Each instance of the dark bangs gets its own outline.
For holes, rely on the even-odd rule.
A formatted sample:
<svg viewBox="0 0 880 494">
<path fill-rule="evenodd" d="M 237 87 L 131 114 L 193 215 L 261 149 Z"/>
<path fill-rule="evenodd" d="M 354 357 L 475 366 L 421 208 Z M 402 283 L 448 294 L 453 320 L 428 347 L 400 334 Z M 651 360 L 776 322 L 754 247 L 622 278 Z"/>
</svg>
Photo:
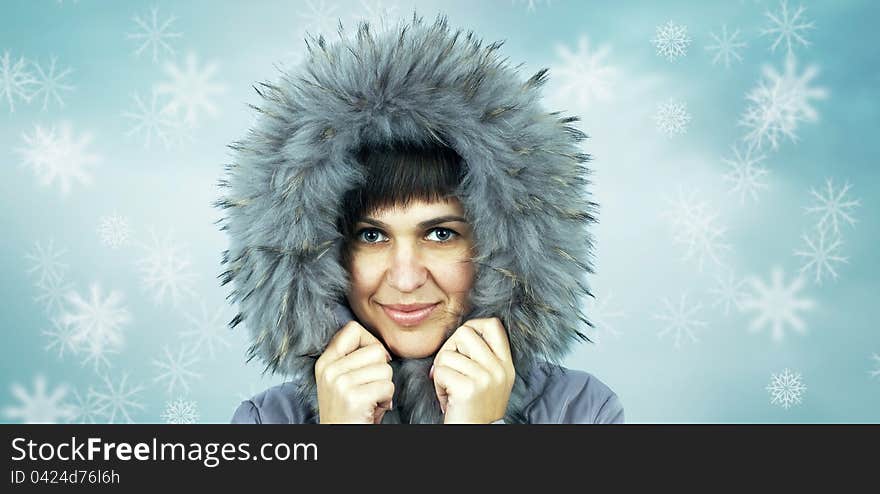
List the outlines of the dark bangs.
<svg viewBox="0 0 880 494">
<path fill-rule="evenodd" d="M 346 240 L 346 249 L 354 234 L 354 227 L 358 220 L 368 213 L 398 207 L 404 208 L 417 201 L 431 202 L 445 200 L 453 196 L 464 175 L 464 168 L 461 157 L 451 148 L 439 145 L 424 147 L 412 145 L 397 145 L 377 147 L 363 147 L 355 155 L 365 169 L 366 181 L 363 186 L 345 194 L 338 227 Z"/>
</svg>

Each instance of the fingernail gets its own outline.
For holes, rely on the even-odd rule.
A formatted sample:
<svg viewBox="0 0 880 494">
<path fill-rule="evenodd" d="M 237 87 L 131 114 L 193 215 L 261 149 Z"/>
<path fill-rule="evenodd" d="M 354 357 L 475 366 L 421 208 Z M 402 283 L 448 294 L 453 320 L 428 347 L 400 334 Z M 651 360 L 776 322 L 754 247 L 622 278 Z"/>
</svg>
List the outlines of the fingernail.
<svg viewBox="0 0 880 494">
<path fill-rule="evenodd" d="M 432 380 L 433 378 L 433 374 L 434 366 L 432 363 L 432 365 L 429 372 L 429 376 Z"/>
<path fill-rule="evenodd" d="M 389 404 L 389 410 L 393 410 L 394 406 L 393 408 L 393 400 L 391 400 Z"/>
</svg>

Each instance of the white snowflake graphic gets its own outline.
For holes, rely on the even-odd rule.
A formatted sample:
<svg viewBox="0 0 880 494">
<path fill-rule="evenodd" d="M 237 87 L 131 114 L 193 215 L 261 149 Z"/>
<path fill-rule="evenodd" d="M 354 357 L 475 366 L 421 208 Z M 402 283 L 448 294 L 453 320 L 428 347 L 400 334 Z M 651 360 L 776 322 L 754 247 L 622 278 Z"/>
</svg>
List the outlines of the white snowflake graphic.
<svg viewBox="0 0 880 494">
<path fill-rule="evenodd" d="M 117 214 L 112 214 L 101 218 L 97 231 L 102 243 L 113 249 L 116 249 L 126 244 L 131 236 L 131 230 L 128 223 L 128 219 Z"/>
<path fill-rule="evenodd" d="M 161 416 L 165 423 L 170 424 L 192 424 L 198 421 L 199 415 L 196 402 L 180 398 L 166 402 L 166 407 Z"/>
<path fill-rule="evenodd" d="M 132 386 L 128 384 L 128 373 L 123 373 L 118 382 L 112 381 L 108 373 L 101 376 L 103 387 L 99 389 L 90 389 L 89 392 L 96 407 L 95 412 L 109 423 L 114 423 L 118 420 L 123 420 L 127 423 L 133 423 L 131 415 L 135 409 L 144 410 L 144 405 L 138 400 L 139 394 L 145 389 L 140 384 Z"/>
<path fill-rule="evenodd" d="M 73 403 L 70 405 L 71 415 L 69 422 L 74 423 L 88 423 L 92 424 L 97 422 L 100 417 L 98 411 L 102 406 L 91 387 L 85 395 L 80 395 L 75 389 L 73 392 Z"/>
<path fill-rule="evenodd" d="M 807 388 L 801 381 L 801 375 L 786 368 L 781 373 L 772 375 L 771 380 L 766 389 L 771 395 L 771 404 L 777 404 L 786 409 L 794 405 L 799 405 L 802 401 L 802 397 Z"/>
<path fill-rule="evenodd" d="M 685 102 L 670 98 L 670 99 L 658 105 L 654 118 L 657 129 L 662 133 L 668 137 L 684 134 L 686 133 L 691 117 Z"/>
<path fill-rule="evenodd" d="M 44 283 L 54 278 L 63 278 L 69 265 L 61 261 L 62 256 L 67 253 L 66 249 L 56 249 L 54 245 L 54 239 L 49 239 L 44 246 L 39 240 L 36 243 L 33 251 L 25 255 L 25 259 L 32 265 L 26 272 L 30 275 L 37 273 L 37 283 Z"/>
<path fill-rule="evenodd" d="M 738 39 L 740 33 L 739 29 L 735 29 L 732 33 L 728 33 L 726 25 L 723 25 L 720 36 L 710 32 L 710 36 L 714 39 L 714 44 L 705 46 L 706 51 L 713 52 L 712 65 L 716 65 L 720 61 L 722 61 L 726 69 L 730 69 L 731 60 L 735 59 L 741 63 L 743 59 L 739 52 L 747 46 L 745 42 Z"/>
<path fill-rule="evenodd" d="M 716 285 L 708 292 L 716 297 L 712 305 L 714 307 L 720 305 L 725 316 L 729 315 L 731 307 L 741 311 L 743 300 L 745 299 L 746 293 L 742 287 L 746 284 L 746 280 L 736 276 L 732 270 L 729 269 L 724 272 L 715 276 Z"/>
<path fill-rule="evenodd" d="M 95 282 L 90 285 L 89 299 L 87 300 L 73 290 L 66 296 L 71 309 L 60 316 L 63 324 L 71 324 L 76 328 L 72 340 L 78 349 L 84 350 L 87 354 L 87 362 L 93 362 L 96 368 L 101 364 L 106 362 L 104 355 L 108 352 L 118 351 L 123 345 L 123 337 L 122 328 L 133 320 L 130 314 L 121 304 L 125 298 L 121 292 L 113 290 L 104 298 L 99 283 Z"/>
<path fill-rule="evenodd" d="M 708 203 L 697 199 L 697 191 L 693 190 L 686 194 L 680 186 L 675 199 L 664 198 L 670 208 L 661 214 L 670 221 L 673 231 L 673 241 L 684 245 L 686 249 L 681 259 L 685 261 L 696 259 L 699 272 L 703 272 L 706 261 L 710 260 L 717 266 L 725 266 L 724 256 L 732 249 L 724 240 L 727 228 L 719 224 L 718 213 L 711 208 Z"/>
<path fill-rule="evenodd" d="M 65 400 L 68 391 L 67 386 L 63 384 L 49 391 L 46 379 L 43 375 L 37 375 L 34 380 L 34 389 L 32 394 L 19 384 L 15 383 L 11 385 L 12 394 L 20 401 L 18 406 L 5 408 L 4 413 L 6 418 L 18 420 L 24 423 L 62 423 L 70 419 L 72 412 Z"/>
<path fill-rule="evenodd" d="M 724 159 L 723 162 L 730 167 L 729 171 L 722 176 L 723 180 L 731 184 L 728 192 L 739 195 L 741 204 L 745 203 L 746 195 L 750 196 L 752 200 L 757 201 L 759 190 L 769 187 L 763 178 L 770 172 L 760 164 L 767 158 L 762 154 L 754 156 L 750 150 L 741 151 L 738 147 L 733 147 L 734 158 Z"/>
<path fill-rule="evenodd" d="M 61 311 L 67 293 L 73 289 L 73 284 L 68 281 L 62 276 L 51 275 L 42 280 L 35 283 L 36 288 L 39 290 L 39 294 L 34 297 L 34 301 L 42 305 L 47 315 L 54 315 Z"/>
<path fill-rule="evenodd" d="M 126 137 L 140 136 L 145 148 L 150 148 L 155 141 L 161 143 L 167 149 L 192 139 L 191 129 L 170 110 L 171 106 L 161 105 L 158 101 L 158 95 L 154 90 L 148 107 L 137 93 L 131 96 L 137 109 L 123 113 L 123 117 L 132 121 L 132 126 L 126 133 Z"/>
<path fill-rule="evenodd" d="M 876 378 L 880 377 L 880 354 L 874 353 L 871 355 L 875 365 L 875 369 L 869 372 L 869 373 L 872 378 Z"/>
<path fill-rule="evenodd" d="M 228 338 L 228 332 L 226 324 L 226 317 L 227 305 L 223 304 L 211 313 L 204 302 L 200 299 L 199 304 L 200 312 L 198 316 L 185 312 L 188 329 L 182 332 L 181 336 L 192 344 L 193 351 L 199 354 L 206 352 L 212 360 L 215 356 L 215 352 L 218 347 L 230 347 L 231 343 Z"/>
<path fill-rule="evenodd" d="M 686 26 L 677 24 L 670 20 L 665 24 L 656 27 L 655 38 L 650 41 L 655 45 L 658 55 L 664 56 L 668 61 L 675 61 L 680 58 L 686 56 L 691 40 L 688 36 Z"/>
<path fill-rule="evenodd" d="M 812 81 L 818 73 L 818 68 L 814 65 L 807 68 L 802 75 L 798 75 L 795 58 L 790 55 L 786 57 L 784 73 L 780 73 L 770 66 L 763 66 L 763 79 L 746 95 L 749 105 L 738 123 L 748 129 L 743 140 L 753 149 L 759 149 L 768 143 L 773 150 L 777 150 L 780 142 L 785 136 L 795 143 L 798 139 L 796 133 L 800 122 L 815 122 L 819 120 L 818 112 L 811 106 L 811 100 L 819 100 L 827 98 L 828 92 L 824 87 L 809 87 Z"/>
<path fill-rule="evenodd" d="M 162 382 L 167 381 L 167 390 L 168 394 L 173 394 L 176 387 L 182 387 L 187 393 L 189 390 L 188 379 L 199 379 L 203 376 L 190 368 L 199 362 L 198 354 L 190 347 L 185 345 L 180 346 L 176 354 L 173 353 L 167 345 L 163 349 L 164 358 L 153 359 L 153 365 L 159 369 L 159 373 L 154 378 L 154 382 Z"/>
<path fill-rule="evenodd" d="M 62 92 L 74 91 L 75 87 L 64 82 L 65 78 L 73 71 L 69 67 L 57 73 L 56 68 L 57 59 L 53 56 L 46 71 L 37 63 L 33 64 L 37 73 L 36 86 L 30 97 L 38 99 L 42 96 L 43 102 L 42 110 L 48 110 L 50 101 L 54 101 L 60 107 L 64 108 L 64 102 L 61 96 Z"/>
<path fill-rule="evenodd" d="M 689 306 L 687 299 L 687 293 L 681 295 L 678 304 L 671 303 L 667 298 L 663 298 L 662 301 L 665 307 L 665 311 L 651 317 L 665 322 L 667 326 L 658 333 L 658 338 L 663 338 L 666 334 L 673 333 L 674 337 L 674 348 L 680 348 L 683 337 L 686 337 L 694 343 L 698 342 L 697 331 L 706 326 L 705 322 L 697 319 L 696 316 L 701 308 L 701 304 L 697 303 Z"/>
<path fill-rule="evenodd" d="M 618 339 L 622 333 L 613 326 L 613 321 L 626 316 L 624 312 L 618 309 L 613 308 L 612 302 L 614 294 L 609 292 L 607 295 L 594 294 L 597 296 L 588 298 L 586 314 L 588 318 L 595 326 L 594 331 L 591 335 L 591 339 L 595 342 L 597 347 L 602 346 L 608 335 Z"/>
<path fill-rule="evenodd" d="M 134 55 L 138 58 L 146 49 L 151 49 L 153 63 L 159 62 L 159 52 L 161 51 L 170 57 L 176 54 L 170 43 L 176 38 L 182 37 L 182 33 L 170 31 L 172 25 L 177 18 L 172 15 L 160 22 L 157 8 L 152 8 L 149 20 L 145 19 L 140 16 L 134 16 L 133 21 L 137 27 L 137 32 L 131 33 L 127 33 L 126 37 L 137 41 L 141 45 L 135 50 Z"/>
<path fill-rule="evenodd" d="M 331 33 L 335 33 L 337 29 L 338 19 L 334 14 L 337 6 L 333 3 L 329 3 L 325 0 L 306 0 L 307 8 L 300 8 L 298 14 L 305 29 L 316 36 L 320 34 L 326 37 Z"/>
<path fill-rule="evenodd" d="M 606 60 L 611 50 L 610 46 L 606 44 L 599 46 L 595 51 L 591 51 L 589 40 L 587 36 L 580 36 L 577 48 L 573 53 L 566 45 L 556 44 L 556 52 L 561 63 L 550 70 L 556 74 L 560 94 L 569 99 L 573 99 L 579 105 L 586 107 L 592 103 L 610 100 L 612 96 L 612 89 L 617 81 L 619 71 L 615 67 L 609 66 Z"/>
<path fill-rule="evenodd" d="M 166 62 L 164 69 L 170 80 L 159 84 L 153 89 L 157 95 L 169 95 L 170 101 L 161 110 L 177 117 L 182 110 L 182 119 L 185 124 L 191 127 L 195 127 L 202 112 L 212 115 L 218 115 L 218 110 L 212 100 L 216 96 L 224 93 L 226 89 L 224 85 L 214 82 L 213 78 L 217 70 L 217 63 L 210 63 L 203 67 L 200 66 L 197 57 L 194 53 L 189 53 L 186 58 L 185 67 L 181 67 L 172 62 Z"/>
<path fill-rule="evenodd" d="M 63 358 L 65 353 L 74 354 L 78 353 L 77 329 L 72 322 L 66 321 L 59 317 L 51 319 L 52 324 L 52 328 L 47 330 L 43 330 L 42 333 L 49 341 L 45 348 L 48 351 L 57 350 L 58 358 Z"/>
<path fill-rule="evenodd" d="M 399 5 L 395 2 L 390 2 L 386 0 L 360 0 L 360 11 L 354 11 L 352 14 L 352 21 L 356 22 L 361 21 L 365 21 L 369 23 L 371 27 L 371 32 L 377 26 L 384 28 L 389 20 L 396 19 L 400 17 L 398 13 Z"/>
<path fill-rule="evenodd" d="M 0 61 L 0 99 L 5 100 L 9 108 L 10 112 L 14 112 L 15 106 L 15 102 L 18 100 L 29 102 L 31 97 L 31 87 L 37 83 L 37 81 L 28 69 L 28 63 L 22 56 L 16 61 L 13 60 L 9 51 L 5 51 Z"/>
<path fill-rule="evenodd" d="M 798 277 L 787 286 L 784 281 L 784 274 L 781 268 L 777 267 L 772 270 L 771 281 L 769 285 L 754 277 L 750 278 L 749 282 L 753 292 L 742 302 L 742 310 L 747 311 L 757 311 L 757 316 L 752 322 L 749 328 L 750 333 L 762 330 L 769 323 L 773 341 L 782 341 L 787 326 L 798 333 L 805 333 L 806 327 L 799 313 L 814 308 L 815 302 L 811 299 L 798 297 L 805 283 L 803 277 Z"/>
<path fill-rule="evenodd" d="M 62 196 L 68 196 L 73 181 L 89 186 L 93 180 L 87 168 L 100 163 L 101 159 L 98 155 L 91 153 L 88 148 L 92 140 L 92 135 L 87 132 L 75 138 L 69 123 L 65 122 L 60 125 L 60 131 L 54 126 L 47 129 L 37 125 L 32 134 L 23 134 L 24 147 L 17 150 L 23 159 L 22 165 L 32 168 L 39 180 L 41 186 L 51 186 L 57 178 Z"/>
<path fill-rule="evenodd" d="M 832 265 L 840 263 L 848 263 L 848 259 L 838 254 L 843 243 L 839 235 L 834 235 L 829 239 L 827 229 L 819 226 L 814 233 L 813 238 L 804 234 L 802 238 L 807 248 L 803 250 L 795 251 L 794 255 L 804 258 L 804 263 L 800 271 L 801 275 L 809 270 L 815 273 L 814 281 L 817 285 L 821 285 L 823 277 L 826 273 L 834 280 L 839 276 Z"/>
<path fill-rule="evenodd" d="M 840 235 L 840 223 L 845 221 L 852 226 L 856 223 L 853 213 L 854 209 L 861 205 L 859 200 L 848 197 L 848 193 L 851 186 L 848 182 L 841 188 L 835 189 L 833 178 L 826 178 L 824 194 L 811 188 L 810 193 L 815 199 L 814 206 L 805 208 L 807 213 L 821 215 L 817 227 L 821 230 L 829 229 L 836 235 Z"/>
<path fill-rule="evenodd" d="M 181 253 L 182 248 L 173 242 L 173 232 L 169 231 L 162 237 L 157 236 L 154 228 L 150 228 L 151 243 L 147 245 L 140 245 L 144 255 L 137 263 L 142 275 L 142 280 L 147 290 L 152 292 L 155 303 L 161 306 L 165 303 L 166 296 L 170 298 L 175 307 L 179 304 L 184 294 L 196 295 L 191 286 L 194 276 L 190 268 L 191 264 L 189 258 Z"/>
<path fill-rule="evenodd" d="M 538 3 L 545 2 L 549 7 L 551 4 L 551 0 L 512 0 L 512 4 L 526 4 L 528 12 L 535 12 Z"/>
<path fill-rule="evenodd" d="M 761 31 L 762 36 L 766 35 L 777 36 L 771 47 L 771 51 L 775 51 L 778 45 L 784 42 L 787 48 L 788 53 L 793 53 L 793 46 L 799 44 L 805 47 L 809 46 L 809 42 L 804 36 L 807 30 L 815 28 L 814 24 L 801 17 L 805 10 L 802 5 L 798 6 L 794 13 L 790 12 L 786 0 L 782 0 L 780 7 L 780 11 L 777 13 L 766 12 L 765 15 L 770 19 L 771 23 L 769 27 Z"/>
</svg>

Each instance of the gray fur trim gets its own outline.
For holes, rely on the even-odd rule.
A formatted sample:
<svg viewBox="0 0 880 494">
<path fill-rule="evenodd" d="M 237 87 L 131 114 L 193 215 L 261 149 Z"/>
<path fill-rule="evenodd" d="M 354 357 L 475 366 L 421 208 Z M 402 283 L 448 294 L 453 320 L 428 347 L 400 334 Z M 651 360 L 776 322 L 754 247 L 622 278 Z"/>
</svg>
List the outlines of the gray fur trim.
<svg viewBox="0 0 880 494">
<path fill-rule="evenodd" d="M 473 309 L 460 320 L 498 316 L 508 331 L 517 376 L 505 420 L 520 423 L 530 395 L 527 370 L 540 360 L 559 363 L 576 340 L 588 340 L 584 330 L 591 325 L 583 311 L 589 291 L 586 275 L 593 272 L 590 224 L 596 221 L 596 206 L 587 193 L 588 157 L 577 145 L 586 135 L 569 124 L 579 119 L 546 111 L 538 100 L 548 72 L 544 68 L 526 80 L 498 54 L 503 42 L 484 44 L 473 32 L 450 31 L 444 14 L 428 25 L 414 11 L 413 18 L 377 35 L 363 22 L 354 37 L 347 37 L 341 24 L 334 44 L 309 34 L 307 61 L 274 83 L 263 82 L 254 88 L 263 100 L 254 107 L 260 118 L 245 138 L 230 145 L 235 156 L 221 184 L 226 194 L 214 203 L 227 214 L 220 220 L 229 237 L 229 249 L 223 253 L 222 285 L 233 282 L 230 301 L 239 311 L 229 327 L 244 322 L 252 337 L 247 361 L 259 356 L 269 371 L 296 377 L 302 402 L 317 411 L 314 363 L 342 323 L 338 315 L 348 287 L 348 275 L 340 263 L 342 237 L 335 225 L 344 193 L 362 183 L 364 176 L 352 153 L 362 144 L 396 141 L 450 145 L 464 160 L 468 169 L 458 194 L 475 234 L 476 274 L 470 300 Z M 428 372 L 432 358 L 393 361 L 396 388 L 394 402 L 402 422 L 437 423 L 443 420 Z"/>
</svg>

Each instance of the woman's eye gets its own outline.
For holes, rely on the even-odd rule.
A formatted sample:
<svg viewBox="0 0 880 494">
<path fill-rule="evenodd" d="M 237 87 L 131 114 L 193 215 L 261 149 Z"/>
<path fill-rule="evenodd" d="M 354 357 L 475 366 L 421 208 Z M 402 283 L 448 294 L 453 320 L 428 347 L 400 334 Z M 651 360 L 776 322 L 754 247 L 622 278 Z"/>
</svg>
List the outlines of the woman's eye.
<svg viewBox="0 0 880 494">
<path fill-rule="evenodd" d="M 357 235 L 358 239 L 366 243 L 378 243 L 383 236 L 379 230 L 370 228 L 366 228 L 359 231 Z"/>
<path fill-rule="evenodd" d="M 447 228 L 438 227 L 431 230 L 431 233 L 429 233 L 429 236 L 437 232 L 436 239 L 440 242 L 447 242 L 459 234 L 454 231 Z"/>
</svg>

